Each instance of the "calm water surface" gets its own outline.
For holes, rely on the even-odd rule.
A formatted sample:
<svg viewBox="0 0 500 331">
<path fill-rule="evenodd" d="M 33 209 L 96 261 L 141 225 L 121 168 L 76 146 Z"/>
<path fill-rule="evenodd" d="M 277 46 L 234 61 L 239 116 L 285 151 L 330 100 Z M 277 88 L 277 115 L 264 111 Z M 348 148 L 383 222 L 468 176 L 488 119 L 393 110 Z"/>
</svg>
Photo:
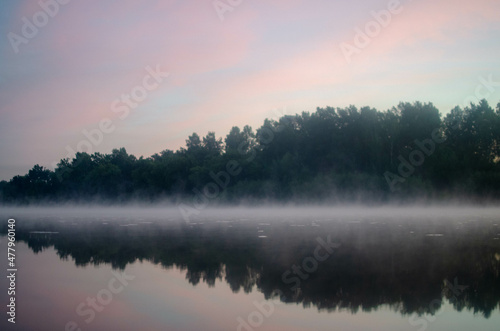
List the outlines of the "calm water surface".
<svg viewBox="0 0 500 331">
<path fill-rule="evenodd" d="M 8 323 L 6 313 L 0 320 L 0 330 L 359 330 L 500 330 L 500 212 L 494 209 L 366 209 L 353 211 L 334 209 L 207 210 L 185 221 L 177 209 L 45 209 L 36 210 L 1 210 L 1 251 L 7 252 L 7 218 L 16 218 L 16 325 Z M 6 308 L 8 281 L 4 276 L 0 281 L 2 305 Z M 0 265 L 6 274 L 6 252 Z"/>
</svg>

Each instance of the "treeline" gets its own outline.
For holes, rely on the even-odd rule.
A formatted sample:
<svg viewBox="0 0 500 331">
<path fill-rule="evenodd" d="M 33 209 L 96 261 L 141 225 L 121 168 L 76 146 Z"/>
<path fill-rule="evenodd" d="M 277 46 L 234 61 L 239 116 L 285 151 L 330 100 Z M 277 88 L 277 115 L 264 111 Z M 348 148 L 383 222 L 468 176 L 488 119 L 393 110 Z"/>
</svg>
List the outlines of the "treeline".
<svg viewBox="0 0 500 331">
<path fill-rule="evenodd" d="M 402 103 L 386 111 L 379 111 L 371 107 L 319 108 L 314 113 L 304 112 L 300 115 L 287 115 L 275 120 L 266 119 L 263 125 L 255 131 L 249 125 L 243 128 L 233 127 L 223 140 L 211 132 L 202 138 L 194 132 L 186 141 L 186 146 L 176 151 L 166 150 L 147 158 L 132 156 L 123 148 L 113 150 L 111 154 L 95 154 L 77 153 L 73 159 L 62 159 L 54 171 L 35 165 L 25 176 L 16 176 L 9 181 L 0 182 L 1 200 L 5 203 L 61 202 L 70 201 L 114 202 L 131 200 L 156 201 L 167 198 L 182 200 L 193 197 L 200 205 L 212 200 L 227 202 L 276 200 L 281 201 L 383 201 L 416 199 L 443 199 L 459 197 L 475 198 L 479 201 L 500 198 L 500 102 L 494 110 L 486 101 L 463 108 L 456 107 L 443 117 L 432 103 Z"/>
</svg>

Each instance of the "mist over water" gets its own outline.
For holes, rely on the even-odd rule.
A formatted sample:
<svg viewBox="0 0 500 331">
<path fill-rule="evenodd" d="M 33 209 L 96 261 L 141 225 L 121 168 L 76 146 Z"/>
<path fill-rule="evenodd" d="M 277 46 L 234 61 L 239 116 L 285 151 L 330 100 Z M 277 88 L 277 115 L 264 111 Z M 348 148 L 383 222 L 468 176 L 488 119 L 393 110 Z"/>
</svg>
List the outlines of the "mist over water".
<svg viewBox="0 0 500 331">
<path fill-rule="evenodd" d="M 495 207 L 374 207 L 352 206 L 330 208 L 324 207 L 206 208 L 186 221 L 177 208 L 160 206 L 107 208 L 68 206 L 57 208 L 2 208 L 0 217 L 15 217 L 18 246 L 23 257 L 22 274 L 40 273 L 39 287 L 28 286 L 25 279 L 19 286 L 29 288 L 31 292 L 20 291 L 20 299 L 30 303 L 19 308 L 26 315 L 42 311 L 51 305 L 61 308 L 61 313 L 52 320 L 36 315 L 43 326 L 40 330 L 63 329 L 67 321 L 75 321 L 86 330 L 102 330 L 111 321 L 125 330 L 133 330 L 125 316 L 119 321 L 105 311 L 89 323 L 84 322 L 87 315 L 77 314 L 74 309 L 89 297 L 95 296 L 112 276 L 111 270 L 135 277 L 105 308 L 110 311 L 113 307 L 127 305 L 133 316 L 144 309 L 151 312 L 145 329 L 216 329 L 243 330 L 257 303 L 274 311 L 258 327 L 263 330 L 280 330 L 293 320 L 304 325 L 304 329 L 328 330 L 345 322 L 352 326 L 346 330 L 359 330 L 368 317 L 375 329 L 386 329 L 395 324 L 401 330 L 420 330 L 461 318 L 465 322 L 457 330 L 469 330 L 480 323 L 482 330 L 495 330 L 500 320 L 500 209 Z M 48 305 L 38 306 L 35 299 L 47 285 L 56 289 L 57 296 L 45 297 Z M 174 322 L 163 320 L 162 315 L 175 310 L 183 317 Z M 221 296 L 221 305 L 213 309 L 205 300 L 214 296 Z M 68 289 L 50 277 L 72 283 Z M 186 306 L 175 304 L 191 298 L 198 298 Z M 164 310 L 155 306 L 158 300 L 164 301 Z M 220 316 L 218 321 L 206 319 L 213 314 Z M 200 324 L 187 317 L 193 314 L 197 316 Z M 18 319 L 21 325 L 30 325 L 26 319 Z M 7 233 L 6 224 L 2 223 L 1 234 Z M 75 296 L 70 287 L 84 293 Z M 150 284 L 151 290 L 144 289 L 144 284 Z M 39 273 L 47 268 L 52 271 Z"/>
<path fill-rule="evenodd" d="M 399 219 L 411 219 L 415 221 L 417 226 L 419 220 L 428 218 L 433 219 L 463 219 L 496 218 L 500 217 L 500 207 L 492 206 L 445 205 L 441 206 L 436 205 L 390 206 L 379 206 L 351 205 L 330 207 L 324 206 L 281 206 L 263 207 L 211 207 L 197 210 L 189 216 L 193 219 L 208 220 L 225 219 L 237 219 L 243 217 L 256 220 L 266 218 L 271 220 L 320 218 L 324 220 L 338 220 L 344 218 L 376 218 Z M 98 218 L 105 217 L 138 219 L 149 218 L 168 221 L 184 221 L 181 209 L 174 205 L 165 207 L 159 204 L 103 207 L 99 205 L 75 205 L 68 204 L 57 207 L 1 207 L 0 216 L 7 217 L 35 216 L 40 217 L 55 217 Z"/>
</svg>

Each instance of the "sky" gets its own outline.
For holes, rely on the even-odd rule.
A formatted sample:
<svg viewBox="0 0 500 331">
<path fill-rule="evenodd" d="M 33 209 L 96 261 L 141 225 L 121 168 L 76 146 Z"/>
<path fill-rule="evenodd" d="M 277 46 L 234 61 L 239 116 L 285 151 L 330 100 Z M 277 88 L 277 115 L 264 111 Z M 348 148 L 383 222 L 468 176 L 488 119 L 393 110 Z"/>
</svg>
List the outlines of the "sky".
<svg viewBox="0 0 500 331">
<path fill-rule="evenodd" d="M 51 0 L 29 1 L 20 0 L 0 2 L 0 181 L 24 174 L 36 164 L 52 169 L 60 159 L 74 156 L 76 151 L 110 153 L 113 148 L 125 147 L 130 154 L 146 157 L 166 149 L 176 150 L 185 146 L 185 139 L 195 131 L 202 136 L 213 130 L 218 137 L 224 137 L 233 126 L 251 125 L 255 129 L 261 126 L 265 118 L 278 119 L 281 115 L 315 111 L 317 107 L 371 106 L 383 112 L 401 102 L 432 102 L 444 115 L 456 106 L 484 98 L 495 107 L 500 100 L 500 6 L 499 0 L 357 0 L 347 1 L 325 0 L 161 0 Z"/>
</svg>

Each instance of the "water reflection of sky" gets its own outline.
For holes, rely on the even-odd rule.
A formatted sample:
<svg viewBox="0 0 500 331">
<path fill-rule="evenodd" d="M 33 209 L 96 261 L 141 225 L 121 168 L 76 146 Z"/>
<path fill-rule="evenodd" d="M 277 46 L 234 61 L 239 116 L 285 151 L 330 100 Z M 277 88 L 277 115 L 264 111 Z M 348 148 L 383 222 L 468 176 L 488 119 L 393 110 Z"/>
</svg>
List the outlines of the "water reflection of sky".
<svg viewBox="0 0 500 331">
<path fill-rule="evenodd" d="M 341 215 L 329 213 L 286 214 L 222 213 L 218 215 L 208 213 L 188 224 L 171 214 L 167 220 L 164 213 L 122 216 L 111 213 L 102 216 L 68 215 L 18 215 L 16 226 L 18 276 L 16 299 L 18 304 L 16 330 L 64 330 L 67 323 L 73 321 L 83 330 L 421 330 L 497 330 L 500 323 L 500 243 L 495 239 L 498 235 L 498 213 L 480 213 L 476 210 L 463 215 L 454 214 L 443 217 L 444 212 L 408 217 L 396 215 Z M 134 277 L 88 325 L 75 309 L 89 297 L 96 297 L 121 272 Z M 304 262 L 313 255 L 320 239 L 327 241 L 340 245 L 299 284 L 299 290 L 292 290 L 293 281 L 286 283 L 281 276 L 294 265 L 305 266 Z M 449 291 L 443 280 L 456 280 L 469 289 L 458 293 L 451 304 Z M 256 303 L 274 310 L 267 317 L 258 312 Z M 266 300 L 276 288 L 284 294 L 280 299 Z M 5 319 L 0 320 L 0 330 L 12 329 Z M 0 290 L 1 305 L 7 303 L 6 291 Z M 0 277 L 0 288 L 7 289 L 7 278 Z M 6 237 L 0 235 L 0 247 L 6 248 Z M 1 224 L 0 233 L 6 234 L 5 224 Z M 6 269 L 6 259 L 2 259 L 0 266 Z M 298 275 L 289 273 L 288 280 Z M 439 303 L 431 308 L 434 299 Z"/>
<path fill-rule="evenodd" d="M 63 330 L 67 322 L 74 321 L 84 330 L 238 330 L 238 316 L 247 320 L 249 315 L 257 310 L 253 302 L 261 303 L 265 301 L 263 293 L 255 291 L 246 295 L 242 290 L 234 294 L 224 280 L 218 280 L 212 288 L 202 281 L 195 286 L 186 281 L 186 272 L 174 267 L 167 269 L 148 262 L 136 262 L 126 267 L 124 273 L 136 277 L 119 293 L 114 295 L 112 300 L 88 325 L 75 311 L 76 307 L 88 297 L 95 297 L 100 290 L 107 287 L 113 270 L 109 265 L 78 267 L 71 260 L 61 261 L 52 247 L 35 255 L 24 243 L 18 243 L 17 249 L 18 273 L 18 309 L 16 330 Z M 252 329 L 265 330 L 417 330 L 423 325 L 411 326 L 408 318 L 383 306 L 371 313 L 361 312 L 354 314 L 344 311 L 332 313 L 318 312 L 316 308 L 303 309 L 302 305 L 279 303 L 273 300 L 274 312 L 268 317 L 264 317 L 262 326 Z M 428 330 L 498 330 L 500 315 L 497 310 L 488 320 L 466 311 L 458 312 L 447 303 L 442 308 L 439 316 L 422 315 L 421 319 L 429 318 L 432 322 L 427 321 Z M 3 330 L 8 330 L 4 318 L 1 323 Z M 6 288 L 6 282 L 2 278 L 1 287 Z"/>
</svg>

